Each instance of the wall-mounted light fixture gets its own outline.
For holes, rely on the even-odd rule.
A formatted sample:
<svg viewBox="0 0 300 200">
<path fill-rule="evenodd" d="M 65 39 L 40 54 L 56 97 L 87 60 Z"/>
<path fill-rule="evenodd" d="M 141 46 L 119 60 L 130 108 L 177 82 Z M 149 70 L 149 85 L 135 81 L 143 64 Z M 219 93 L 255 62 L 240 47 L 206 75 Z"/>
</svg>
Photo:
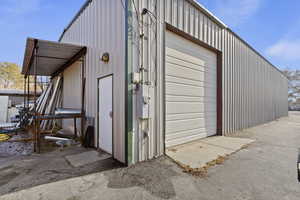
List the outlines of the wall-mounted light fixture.
<svg viewBox="0 0 300 200">
<path fill-rule="evenodd" d="M 101 58 L 102 61 L 106 63 L 108 63 L 110 58 L 109 54 L 110 53 L 107 52 L 103 53 L 103 54 Z"/>
</svg>

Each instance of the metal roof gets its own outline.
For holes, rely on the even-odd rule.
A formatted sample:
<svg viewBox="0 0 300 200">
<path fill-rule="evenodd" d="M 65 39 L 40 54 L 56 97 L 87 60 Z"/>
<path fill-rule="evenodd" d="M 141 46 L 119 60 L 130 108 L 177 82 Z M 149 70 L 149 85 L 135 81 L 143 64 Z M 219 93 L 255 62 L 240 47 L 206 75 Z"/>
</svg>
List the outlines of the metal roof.
<svg viewBox="0 0 300 200">
<path fill-rule="evenodd" d="M 86 47 L 72 44 L 68 44 L 57 42 L 43 40 L 31 38 L 27 38 L 25 53 L 24 57 L 22 71 L 21 73 L 25 75 L 34 75 L 34 66 L 36 63 L 36 75 L 43 76 L 52 76 L 58 72 L 62 68 L 69 64 L 72 60 L 76 59 L 78 60 L 86 51 Z"/>
<path fill-rule="evenodd" d="M 187 0 L 203 12 L 212 20 L 219 25 L 224 28 L 225 28 L 229 27 L 224 23 L 217 17 L 211 13 L 211 12 L 198 2 L 195 0 Z M 70 22 L 63 31 L 60 36 L 58 41 L 61 41 L 65 33 L 72 25 L 77 19 L 80 15 L 85 9 L 93 0 L 86 0 L 80 9 L 75 15 Z"/>
<path fill-rule="evenodd" d="M 210 19 L 219 25 L 224 28 L 228 28 L 228 26 L 217 17 L 213 14 L 201 4 L 198 1 L 194 0 L 186 0 L 195 6 L 197 8 L 207 15 Z"/>
<path fill-rule="evenodd" d="M 91 4 L 92 0 L 86 0 L 85 2 L 80 9 L 72 19 L 63 31 L 60 36 L 58 41 L 62 41 L 61 40 L 65 33 L 71 26 L 76 20 L 85 9 L 89 4 L 90 2 Z"/>
<path fill-rule="evenodd" d="M 200 3 L 196 0 L 186 0 L 196 7 L 196 8 L 200 10 L 209 18 L 221 27 L 228 30 L 228 31 L 232 33 L 237 37 L 245 44 L 263 59 L 271 65 L 278 71 L 284 75 L 285 76 L 279 68 L 274 65 L 259 52 L 253 48 L 250 44 L 243 39 L 230 28 L 221 20 L 212 13 L 207 9 Z M 93 0 L 86 0 L 85 2 L 80 9 L 72 19 L 68 25 L 66 27 L 61 34 L 59 38 L 59 41 L 61 41 L 63 37 L 66 32 L 72 25 L 86 8 Z"/>
</svg>

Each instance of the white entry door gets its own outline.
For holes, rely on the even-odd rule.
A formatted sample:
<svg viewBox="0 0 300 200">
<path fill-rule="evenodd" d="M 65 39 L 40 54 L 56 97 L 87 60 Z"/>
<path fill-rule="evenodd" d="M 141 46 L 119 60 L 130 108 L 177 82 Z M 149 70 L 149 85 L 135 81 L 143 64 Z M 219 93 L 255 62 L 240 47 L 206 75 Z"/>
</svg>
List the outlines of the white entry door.
<svg viewBox="0 0 300 200">
<path fill-rule="evenodd" d="M 98 95 L 99 93 L 99 101 L 98 120 L 99 131 L 98 135 L 99 143 L 99 148 L 107 152 L 108 153 L 112 154 L 112 141 L 113 139 L 112 134 L 113 134 L 112 130 L 113 120 L 112 122 L 113 112 L 113 95 L 112 97 L 113 91 L 112 76 L 108 76 L 99 80 L 99 90 Z"/>
</svg>

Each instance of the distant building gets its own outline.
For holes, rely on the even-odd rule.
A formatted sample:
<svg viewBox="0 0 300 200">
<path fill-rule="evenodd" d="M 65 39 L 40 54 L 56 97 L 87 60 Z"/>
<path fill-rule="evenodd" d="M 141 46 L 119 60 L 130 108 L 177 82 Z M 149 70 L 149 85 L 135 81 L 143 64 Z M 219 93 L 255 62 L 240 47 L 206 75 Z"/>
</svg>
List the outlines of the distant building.
<svg viewBox="0 0 300 200">
<path fill-rule="evenodd" d="M 297 101 L 291 102 L 289 104 L 289 110 L 292 111 L 300 111 L 300 97 L 295 100 Z"/>
<path fill-rule="evenodd" d="M 17 110 L 15 107 L 16 105 L 23 104 L 24 100 L 24 98 L 26 95 L 23 90 L 13 89 L 0 89 L 0 123 L 6 122 L 10 122 L 11 117 L 15 116 L 17 114 Z M 32 99 L 34 95 L 32 92 L 30 93 L 29 94 L 29 98 Z M 39 95 L 41 93 L 38 93 L 38 97 Z"/>
</svg>

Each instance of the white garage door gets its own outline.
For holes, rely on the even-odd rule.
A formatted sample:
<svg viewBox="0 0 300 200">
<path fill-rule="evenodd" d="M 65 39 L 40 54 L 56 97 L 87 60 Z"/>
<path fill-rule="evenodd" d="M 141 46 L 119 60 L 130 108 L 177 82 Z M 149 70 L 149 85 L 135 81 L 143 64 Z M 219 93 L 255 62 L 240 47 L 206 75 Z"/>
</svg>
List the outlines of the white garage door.
<svg viewBox="0 0 300 200">
<path fill-rule="evenodd" d="M 166 123 L 165 136 L 166 147 L 184 143 L 216 134 L 216 74 L 217 58 L 216 54 L 174 33 L 167 31 L 166 34 L 166 65 L 165 74 L 166 88 L 165 92 L 166 108 Z"/>
</svg>

